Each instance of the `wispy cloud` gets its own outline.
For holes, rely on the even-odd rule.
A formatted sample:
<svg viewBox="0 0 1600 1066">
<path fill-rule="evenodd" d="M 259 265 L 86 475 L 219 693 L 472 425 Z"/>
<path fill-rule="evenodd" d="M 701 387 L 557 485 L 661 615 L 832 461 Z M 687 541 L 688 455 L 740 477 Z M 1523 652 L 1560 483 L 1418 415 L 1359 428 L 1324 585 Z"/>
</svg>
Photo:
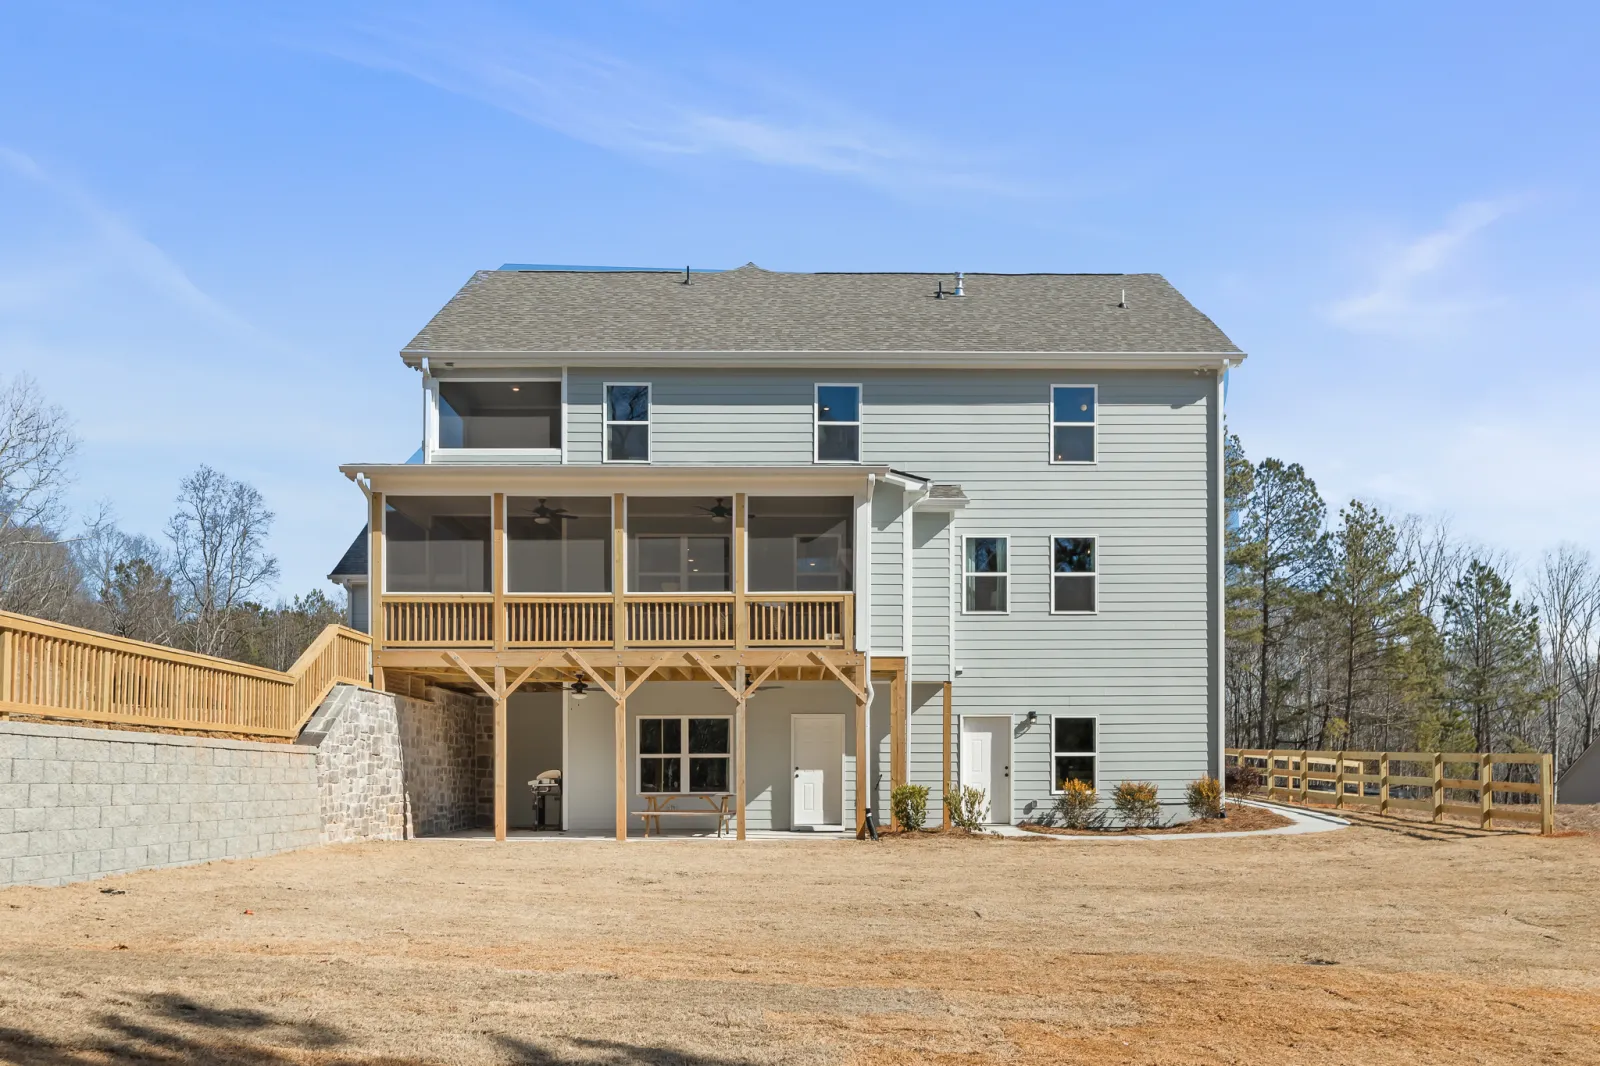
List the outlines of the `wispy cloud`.
<svg viewBox="0 0 1600 1066">
<path fill-rule="evenodd" d="M 76 180 L 64 174 L 48 170 L 33 157 L 0 144 L 0 168 L 37 187 L 70 210 L 88 228 L 87 247 L 75 251 L 68 261 L 26 263 L 26 269 L 0 275 L 0 305 L 16 306 L 45 300 L 88 279 L 95 271 L 112 268 L 132 277 L 154 292 L 214 322 L 236 330 L 253 331 L 251 326 L 234 312 L 202 290 L 170 256 Z"/>
<path fill-rule="evenodd" d="M 1459 271 L 1476 237 L 1524 204 L 1523 198 L 1473 201 L 1456 208 L 1440 228 L 1407 240 L 1383 242 L 1371 280 L 1357 292 L 1327 308 L 1328 317 L 1337 324 L 1358 331 L 1421 335 L 1438 334 L 1460 326 L 1466 318 L 1485 306 L 1486 300 Z"/>
<path fill-rule="evenodd" d="M 474 9 L 475 19 L 452 9 L 433 23 L 414 18 L 364 24 L 334 38 L 323 36 L 300 45 L 372 69 L 394 72 L 499 109 L 579 141 L 639 157 L 674 158 L 697 157 L 819 172 L 902 192 L 930 188 L 956 188 L 1007 195 L 1021 194 L 1022 186 L 982 171 L 953 151 L 815 93 L 792 87 L 776 88 L 768 78 L 738 77 L 719 84 L 711 77 L 675 77 L 581 45 L 537 33 L 485 9 Z"/>
</svg>

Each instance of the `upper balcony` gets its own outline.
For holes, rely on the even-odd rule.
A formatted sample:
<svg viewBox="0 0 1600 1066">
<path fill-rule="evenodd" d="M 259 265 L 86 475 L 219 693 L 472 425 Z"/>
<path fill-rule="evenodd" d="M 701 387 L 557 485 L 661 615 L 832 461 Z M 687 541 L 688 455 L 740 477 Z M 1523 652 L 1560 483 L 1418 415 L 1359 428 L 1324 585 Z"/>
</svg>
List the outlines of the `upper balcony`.
<svg viewBox="0 0 1600 1066">
<path fill-rule="evenodd" d="M 373 640 L 377 649 L 582 649 L 855 649 L 854 551 L 857 501 L 852 496 L 653 496 L 629 495 L 536 497 L 497 492 L 476 495 L 402 495 L 373 492 Z"/>
</svg>

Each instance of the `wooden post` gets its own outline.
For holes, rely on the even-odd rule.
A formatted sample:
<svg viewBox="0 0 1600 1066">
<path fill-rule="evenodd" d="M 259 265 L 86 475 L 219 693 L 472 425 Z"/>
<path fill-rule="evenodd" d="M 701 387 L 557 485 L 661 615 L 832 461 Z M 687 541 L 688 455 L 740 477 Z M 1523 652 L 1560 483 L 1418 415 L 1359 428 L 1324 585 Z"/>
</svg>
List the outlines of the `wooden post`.
<svg viewBox="0 0 1600 1066">
<path fill-rule="evenodd" d="M 505 598 L 506 574 L 506 495 L 498 492 L 492 496 L 492 538 L 491 587 L 494 599 L 491 619 L 493 646 L 498 651 L 505 650 L 507 643 L 507 624 Z"/>
<path fill-rule="evenodd" d="M 1274 790 L 1276 766 L 1276 750 L 1271 748 L 1267 751 L 1266 770 L 1266 792 L 1268 801 L 1274 799 Z"/>
<path fill-rule="evenodd" d="M 508 747 L 507 740 L 508 723 L 505 667 L 495 666 L 494 671 L 495 698 L 493 727 L 494 789 L 493 805 L 495 839 L 502 842 L 506 840 L 508 819 L 507 806 Z"/>
<path fill-rule="evenodd" d="M 740 841 L 746 840 L 746 772 L 747 750 L 747 718 L 746 667 L 741 663 L 735 667 L 735 687 L 739 694 L 736 701 L 736 838 Z"/>
<path fill-rule="evenodd" d="M 1493 765 L 1491 753 L 1479 753 L 1479 787 L 1480 829 L 1492 829 L 1493 821 L 1492 809 L 1493 793 Z"/>
<path fill-rule="evenodd" d="M 1309 752 L 1302 749 L 1299 753 L 1299 803 L 1304 806 L 1309 804 L 1308 756 Z"/>
<path fill-rule="evenodd" d="M 372 686 L 379 691 L 385 690 L 385 680 L 380 655 L 385 639 L 385 615 L 383 599 L 385 532 L 384 534 L 385 502 L 383 493 L 374 491 L 370 495 L 369 536 L 369 567 L 368 584 L 369 604 L 368 621 L 373 653 Z"/>
<path fill-rule="evenodd" d="M 615 668 L 614 689 L 616 694 L 614 724 L 615 736 L 615 827 L 616 839 L 620 842 L 627 840 L 628 813 L 627 804 L 627 784 L 626 669 L 620 665 Z"/>
<path fill-rule="evenodd" d="M 868 755 L 868 741 L 866 719 L 866 703 L 864 695 L 857 695 L 855 701 L 856 745 L 857 749 L 856 772 L 857 839 L 866 839 L 866 818 L 868 798 L 870 759 Z M 856 668 L 854 675 L 858 687 L 863 691 L 867 673 L 865 666 Z"/>
<path fill-rule="evenodd" d="M 907 712 L 907 683 L 905 663 L 903 658 L 890 685 L 891 706 L 890 719 L 890 791 L 905 783 L 904 761 Z M 893 812 L 893 804 L 891 803 L 891 825 L 900 826 Z"/>
<path fill-rule="evenodd" d="M 8 703 L 14 700 L 15 646 L 16 635 L 14 631 L 7 629 L 0 632 L 0 703 Z"/>
<path fill-rule="evenodd" d="M 1433 807 L 1431 821 L 1438 822 L 1443 818 L 1444 796 L 1444 759 L 1443 754 L 1435 752 L 1434 757 L 1434 763 L 1432 789 L 1432 801 Z"/>
<path fill-rule="evenodd" d="M 1344 800 L 1345 776 L 1345 752 L 1341 750 L 1336 753 L 1335 788 L 1335 801 L 1334 805 L 1336 809 L 1342 809 Z"/>
<path fill-rule="evenodd" d="M 948 801 L 951 785 L 952 731 L 952 682 L 947 680 L 943 684 L 942 751 L 942 786 L 941 803 L 942 813 L 941 826 L 947 830 L 950 826 L 950 819 Z"/>
<path fill-rule="evenodd" d="M 1379 772 L 1380 776 L 1379 789 L 1379 814 L 1384 815 L 1388 814 L 1390 797 L 1390 762 L 1389 753 L 1381 752 L 1379 760 Z"/>
<path fill-rule="evenodd" d="M 736 650 L 745 650 L 748 645 L 748 622 L 746 600 L 747 497 L 745 493 L 735 493 L 734 498 L 734 535 L 732 569 L 734 600 L 734 633 Z M 743 839 L 742 813 L 739 839 Z M 743 691 L 743 684 L 738 687 Z"/>
<path fill-rule="evenodd" d="M 1541 835 L 1552 835 L 1555 831 L 1554 818 L 1554 806 L 1555 802 L 1554 787 L 1553 754 L 1543 754 L 1540 760 L 1540 791 Z"/>
</svg>

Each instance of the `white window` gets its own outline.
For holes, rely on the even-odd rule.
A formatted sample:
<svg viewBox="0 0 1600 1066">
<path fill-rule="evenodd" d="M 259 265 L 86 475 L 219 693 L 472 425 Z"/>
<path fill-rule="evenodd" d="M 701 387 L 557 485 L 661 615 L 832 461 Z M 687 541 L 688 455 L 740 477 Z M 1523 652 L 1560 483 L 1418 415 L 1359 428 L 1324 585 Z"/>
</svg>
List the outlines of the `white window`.
<svg viewBox="0 0 1600 1066">
<path fill-rule="evenodd" d="M 1097 610 L 1097 538 L 1092 536 L 1053 536 L 1051 540 L 1051 614 L 1094 614 Z"/>
<path fill-rule="evenodd" d="M 609 383 L 604 386 L 604 402 L 605 462 L 648 462 L 650 458 L 650 438 L 651 386 L 646 383 Z"/>
<path fill-rule="evenodd" d="M 1008 593 L 1009 565 L 1008 536 L 971 535 L 966 537 L 963 563 L 964 613 L 1009 613 Z"/>
<path fill-rule="evenodd" d="M 1067 780 L 1078 780 L 1096 788 L 1097 738 L 1097 718 L 1090 716 L 1052 716 L 1051 736 L 1052 742 L 1052 793 L 1059 793 Z"/>
<path fill-rule="evenodd" d="M 640 717 L 637 724 L 638 791 L 642 794 L 726 794 L 730 792 L 732 719 L 725 716 Z"/>
<path fill-rule="evenodd" d="M 1054 385 L 1051 391 L 1051 462 L 1059 464 L 1094 463 L 1097 457 L 1097 385 Z"/>
<path fill-rule="evenodd" d="M 861 407 L 861 386 L 853 384 L 818 384 L 815 388 L 814 413 L 814 434 L 815 460 L 819 462 L 841 462 L 854 463 L 860 461 Z"/>
</svg>

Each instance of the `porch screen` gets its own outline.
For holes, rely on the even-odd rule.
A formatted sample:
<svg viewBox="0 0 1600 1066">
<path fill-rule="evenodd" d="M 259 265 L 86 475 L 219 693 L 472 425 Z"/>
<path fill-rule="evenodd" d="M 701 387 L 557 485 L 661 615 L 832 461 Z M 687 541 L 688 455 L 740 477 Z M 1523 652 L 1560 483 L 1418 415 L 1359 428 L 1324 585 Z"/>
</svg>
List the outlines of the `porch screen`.
<svg viewBox="0 0 1600 1066">
<path fill-rule="evenodd" d="M 852 497 L 752 497 L 748 499 L 747 535 L 749 571 L 748 592 L 840 592 L 852 589 L 854 504 Z"/>
<path fill-rule="evenodd" d="M 641 593 L 732 592 L 732 500 L 726 497 L 630 497 L 627 502 L 628 560 L 628 591 Z"/>
<path fill-rule="evenodd" d="M 507 591 L 522 593 L 601 593 L 611 591 L 612 521 L 609 497 L 507 497 Z"/>
<path fill-rule="evenodd" d="M 392 496 L 387 499 L 385 530 L 386 589 L 391 592 L 444 592 L 465 593 L 490 591 L 490 548 L 491 504 L 488 496 Z"/>
</svg>

